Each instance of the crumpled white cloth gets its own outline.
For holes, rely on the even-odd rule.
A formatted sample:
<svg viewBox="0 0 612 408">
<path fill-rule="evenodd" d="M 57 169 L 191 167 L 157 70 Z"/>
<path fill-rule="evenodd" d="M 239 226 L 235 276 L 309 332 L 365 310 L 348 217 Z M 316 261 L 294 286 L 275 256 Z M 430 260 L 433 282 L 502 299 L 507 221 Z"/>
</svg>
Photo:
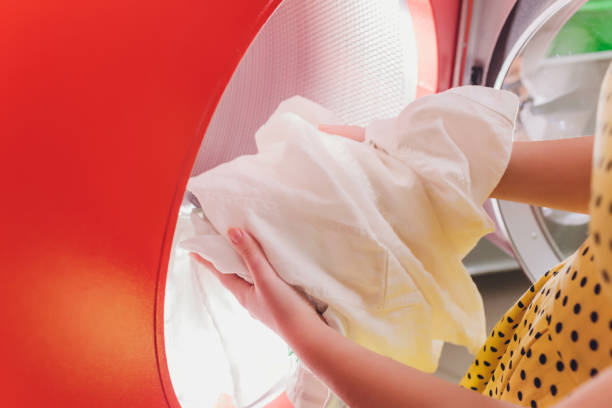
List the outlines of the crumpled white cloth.
<svg viewBox="0 0 612 408">
<path fill-rule="evenodd" d="M 183 242 L 183 248 L 197 252 L 223 273 L 235 273 L 250 281 L 247 269 L 226 238 L 228 227 L 239 227 L 249 231 L 260 243 L 268 259 L 281 278 L 304 291 L 321 309 L 328 324 L 356 342 L 374 351 L 427 372 L 435 371 L 443 340 L 462 345 L 475 352 L 485 338 L 484 312 L 481 298 L 461 260 L 483 235 L 493 230 L 493 224 L 482 208 L 482 204 L 496 185 L 508 162 L 518 102 L 512 93 L 481 87 L 460 87 L 435 95 L 419 98 L 407 106 L 397 118 L 377 121 L 366 128 L 366 142 L 362 143 L 317 131 L 318 123 L 340 123 L 331 112 L 299 96 L 283 102 L 256 134 L 257 154 L 240 157 L 190 179 L 187 188 L 196 196 L 211 227 L 209 232 Z"/>
</svg>

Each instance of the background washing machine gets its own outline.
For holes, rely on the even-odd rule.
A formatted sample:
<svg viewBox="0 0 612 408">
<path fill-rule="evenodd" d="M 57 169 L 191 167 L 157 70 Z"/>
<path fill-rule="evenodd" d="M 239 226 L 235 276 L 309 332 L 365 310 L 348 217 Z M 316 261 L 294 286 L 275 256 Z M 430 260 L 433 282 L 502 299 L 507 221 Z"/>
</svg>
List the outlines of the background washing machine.
<svg viewBox="0 0 612 408">
<path fill-rule="evenodd" d="M 592 84 L 554 94 L 538 80 L 550 72 L 581 76 L 609 58 L 609 33 L 604 23 L 596 31 L 587 30 L 610 9 L 608 1 L 496 1 L 341 1 L 255 0 L 239 3 L 207 1 L 139 2 L 65 0 L 41 4 L 27 0 L 5 4 L 0 35 L 3 146 L 0 155 L 4 191 L 0 214 L 3 235 L 1 283 L 3 320 L 0 340 L 3 365 L 0 381 L 4 406 L 82 406 L 179 407 L 166 362 L 164 331 L 164 296 L 172 240 L 188 176 L 252 149 L 245 135 L 264 120 L 279 100 L 298 92 L 335 109 L 347 122 L 362 124 L 377 116 L 393 115 L 411 98 L 466 83 L 505 87 L 519 93 L 522 99 L 521 126 L 527 138 L 548 137 L 562 127 L 554 112 L 568 108 L 578 113 L 563 124 L 564 137 L 587 132 L 589 95 L 581 92 Z M 578 243 L 585 218 L 501 202 L 493 205 L 522 266 L 533 279 L 577 244 L 558 241 L 556 230 L 574 229 Z M 577 33 L 597 41 L 564 48 Z M 411 49 L 416 49 L 417 66 L 412 65 Z M 585 105 L 572 106 L 579 98 Z"/>
</svg>

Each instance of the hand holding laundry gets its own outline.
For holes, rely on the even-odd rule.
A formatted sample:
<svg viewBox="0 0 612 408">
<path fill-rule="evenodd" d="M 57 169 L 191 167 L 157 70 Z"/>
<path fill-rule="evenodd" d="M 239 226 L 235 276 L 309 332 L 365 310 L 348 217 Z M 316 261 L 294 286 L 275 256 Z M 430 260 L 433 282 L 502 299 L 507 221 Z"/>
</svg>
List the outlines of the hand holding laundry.
<svg viewBox="0 0 612 408">
<path fill-rule="evenodd" d="M 236 274 L 257 287 L 256 279 L 224 234 L 232 226 L 249 232 L 259 242 L 271 267 L 285 283 L 305 294 L 330 327 L 366 348 L 422 370 L 435 371 L 443 340 L 476 349 L 485 337 L 482 301 L 461 260 L 483 235 L 493 230 L 493 224 L 481 206 L 497 183 L 508 162 L 517 104 L 516 97 L 508 92 L 478 87 L 463 87 L 413 101 L 397 118 L 375 121 L 366 128 L 317 125 L 342 122 L 339 118 L 317 104 L 297 96 L 284 102 L 255 135 L 259 153 L 238 158 L 192 178 L 187 186 L 202 206 L 206 231 L 180 244 L 186 249 L 197 253 L 223 274 Z M 281 332 L 283 320 L 273 315 L 269 324 Z"/>
<path fill-rule="evenodd" d="M 253 285 L 235 274 L 225 274 L 217 270 L 213 264 L 195 253 L 191 253 L 191 256 L 211 271 L 221 283 L 227 289 L 233 294 L 240 304 L 248 310 L 252 316 L 273 330 L 279 335 L 289 342 L 289 336 L 297 336 L 302 330 L 310 328 L 311 324 L 323 324 L 314 308 L 302 294 L 279 278 L 275 270 L 270 264 L 258 243 L 248 232 L 233 228 L 228 231 L 228 235 L 234 248 L 246 265 L 253 279 Z"/>
</svg>

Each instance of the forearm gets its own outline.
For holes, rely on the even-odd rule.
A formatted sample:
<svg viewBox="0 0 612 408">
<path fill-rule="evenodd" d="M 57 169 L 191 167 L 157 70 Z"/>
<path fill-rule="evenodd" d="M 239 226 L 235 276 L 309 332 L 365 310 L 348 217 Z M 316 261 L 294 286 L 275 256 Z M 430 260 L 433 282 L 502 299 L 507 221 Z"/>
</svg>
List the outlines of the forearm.
<svg viewBox="0 0 612 408">
<path fill-rule="evenodd" d="M 513 405 L 486 397 L 480 394 L 422 372 L 370 351 L 347 339 L 332 329 L 320 323 L 308 328 L 304 328 L 287 339 L 292 348 L 307 366 L 351 408 L 370 407 L 471 407 L 512 407 Z"/>
<path fill-rule="evenodd" d="M 512 154 L 507 169 L 490 197 L 577 212 L 588 213 L 590 193 L 590 182 L 593 141 L 592 135 L 585 137 L 542 141 L 520 142 L 514 142 Z"/>
</svg>

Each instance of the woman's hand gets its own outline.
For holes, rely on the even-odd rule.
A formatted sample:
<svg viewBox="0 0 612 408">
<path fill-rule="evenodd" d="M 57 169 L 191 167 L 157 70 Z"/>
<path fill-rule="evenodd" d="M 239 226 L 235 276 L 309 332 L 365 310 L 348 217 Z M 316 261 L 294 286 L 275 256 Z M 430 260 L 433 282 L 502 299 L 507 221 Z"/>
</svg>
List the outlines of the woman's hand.
<svg viewBox="0 0 612 408">
<path fill-rule="evenodd" d="M 299 336 L 303 330 L 307 330 L 314 325 L 324 324 L 318 314 L 304 296 L 280 278 L 270 264 L 257 241 L 248 233 L 240 229 L 233 228 L 228 231 L 228 236 L 237 253 L 242 257 L 253 279 L 253 285 L 234 274 L 224 274 L 217 270 L 212 264 L 194 252 L 191 256 L 211 271 L 219 280 L 236 298 L 240 304 L 248 310 L 253 317 L 259 320 L 282 337 L 289 343 L 291 337 Z"/>
<path fill-rule="evenodd" d="M 236 298 L 240 304 L 248 310 L 253 317 L 259 320 L 289 342 L 291 337 L 297 335 L 315 325 L 323 324 L 321 318 L 303 295 L 280 278 L 269 263 L 260 246 L 252 236 L 243 230 L 233 228 L 228 231 L 228 235 L 236 251 L 243 259 L 253 278 L 253 285 L 234 274 L 224 274 L 217 270 L 212 264 L 195 253 L 191 253 L 192 257 L 212 272 L 219 280 Z M 360 142 L 365 139 L 365 130 L 358 126 L 332 125 L 319 125 L 319 130 L 328 133 L 345 137 Z"/>
<path fill-rule="evenodd" d="M 363 142 L 365 139 L 365 129 L 359 126 L 337 125 L 331 125 L 321 124 L 317 127 L 322 131 L 331 134 L 337 135 L 360 142 Z"/>
</svg>

